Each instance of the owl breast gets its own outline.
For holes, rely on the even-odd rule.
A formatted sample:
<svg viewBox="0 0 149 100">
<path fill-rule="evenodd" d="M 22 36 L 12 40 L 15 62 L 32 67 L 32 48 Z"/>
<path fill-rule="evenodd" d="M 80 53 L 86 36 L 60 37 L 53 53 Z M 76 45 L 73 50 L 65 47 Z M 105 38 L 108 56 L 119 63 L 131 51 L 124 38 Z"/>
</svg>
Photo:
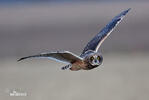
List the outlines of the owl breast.
<svg viewBox="0 0 149 100">
<path fill-rule="evenodd" d="M 86 70 L 90 70 L 99 66 L 93 66 L 90 64 L 86 62 L 76 62 L 74 63 L 73 63 L 71 68 L 70 69 L 70 70 L 75 71 L 82 70 L 80 69 Z"/>
<path fill-rule="evenodd" d="M 82 57 L 83 59 L 83 61 L 77 61 L 73 63 L 72 64 L 72 65 L 70 69 L 70 70 L 75 71 L 83 69 L 84 70 L 90 70 L 99 66 L 102 62 L 102 56 L 98 53 L 94 51 L 90 51 L 92 50 L 86 52 L 79 57 Z"/>
<path fill-rule="evenodd" d="M 98 67 L 98 65 L 93 66 L 89 64 L 88 67 L 87 65 L 85 70 L 90 70 L 94 68 Z"/>
<path fill-rule="evenodd" d="M 86 64 L 83 60 L 82 62 L 78 61 L 74 63 L 73 63 L 71 68 L 70 69 L 70 70 L 75 71 L 83 69 L 86 69 L 87 63 Z"/>
<path fill-rule="evenodd" d="M 72 64 L 70 70 L 75 71 L 82 70 L 80 69 L 86 70 L 90 70 L 94 68 L 98 67 L 98 65 L 93 66 L 87 62 L 85 61 L 83 62 L 76 62 Z"/>
</svg>

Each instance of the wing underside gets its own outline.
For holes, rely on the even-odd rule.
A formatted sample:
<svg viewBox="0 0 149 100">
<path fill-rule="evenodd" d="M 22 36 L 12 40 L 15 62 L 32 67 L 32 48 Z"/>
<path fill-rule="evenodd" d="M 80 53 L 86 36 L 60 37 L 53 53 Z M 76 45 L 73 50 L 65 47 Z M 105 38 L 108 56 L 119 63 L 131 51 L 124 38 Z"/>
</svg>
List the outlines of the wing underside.
<svg viewBox="0 0 149 100">
<path fill-rule="evenodd" d="M 53 59 L 60 62 L 72 63 L 76 61 L 82 61 L 82 58 L 68 51 L 65 51 L 61 52 L 57 52 L 43 53 L 36 55 L 24 57 L 20 58 L 18 61 L 24 60 L 30 58 L 40 58 L 38 57 L 42 58 L 45 57 L 43 58 L 48 58 Z"/>
<path fill-rule="evenodd" d="M 128 12 L 130 9 L 130 8 L 122 12 L 118 15 L 113 18 L 112 21 L 107 24 L 94 38 L 89 42 L 88 43 L 84 49 L 82 53 L 82 54 L 89 50 L 98 51 L 99 48 L 102 43 L 110 34 L 113 30 L 118 24 L 118 23 L 122 22 L 121 21 Z"/>
</svg>

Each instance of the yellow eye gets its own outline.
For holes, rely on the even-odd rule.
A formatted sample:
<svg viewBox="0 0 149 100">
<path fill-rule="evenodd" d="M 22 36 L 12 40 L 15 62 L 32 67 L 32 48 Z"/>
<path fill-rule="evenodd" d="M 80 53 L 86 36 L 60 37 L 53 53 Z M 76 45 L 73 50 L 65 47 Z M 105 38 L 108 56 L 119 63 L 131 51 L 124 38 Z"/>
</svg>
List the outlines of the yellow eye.
<svg viewBox="0 0 149 100">
<path fill-rule="evenodd" d="M 100 58 L 101 59 L 99 55 L 97 58 L 100 62 Z"/>
<path fill-rule="evenodd" d="M 90 56 L 90 60 L 93 61 L 94 59 L 93 55 L 91 58 Z"/>
</svg>

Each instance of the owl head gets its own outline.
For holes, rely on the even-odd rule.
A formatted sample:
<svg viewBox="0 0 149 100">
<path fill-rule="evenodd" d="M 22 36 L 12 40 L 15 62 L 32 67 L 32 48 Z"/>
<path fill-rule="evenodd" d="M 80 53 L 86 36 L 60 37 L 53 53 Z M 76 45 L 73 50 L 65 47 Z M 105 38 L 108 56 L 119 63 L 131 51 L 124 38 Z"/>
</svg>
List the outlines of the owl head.
<svg viewBox="0 0 149 100">
<path fill-rule="evenodd" d="M 102 64 L 103 60 L 103 59 L 102 55 L 101 55 L 97 53 L 95 54 L 93 54 L 89 56 L 88 61 L 92 66 L 98 66 Z"/>
<path fill-rule="evenodd" d="M 94 66 L 98 66 L 102 64 L 103 60 L 103 58 L 101 54 L 93 51 L 89 51 L 85 53 L 85 57 L 86 63 L 87 61 L 90 65 Z"/>
</svg>

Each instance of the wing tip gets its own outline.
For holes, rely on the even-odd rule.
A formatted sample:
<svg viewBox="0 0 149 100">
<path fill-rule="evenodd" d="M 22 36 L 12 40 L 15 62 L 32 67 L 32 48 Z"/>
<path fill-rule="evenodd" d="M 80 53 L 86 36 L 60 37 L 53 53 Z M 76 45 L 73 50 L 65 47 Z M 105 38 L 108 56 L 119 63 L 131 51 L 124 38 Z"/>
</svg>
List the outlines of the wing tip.
<svg viewBox="0 0 149 100">
<path fill-rule="evenodd" d="M 22 58 L 21 58 L 16 61 L 19 62 L 23 60 Z"/>
<path fill-rule="evenodd" d="M 131 10 L 131 8 L 129 8 L 126 10 L 127 12 Z"/>
<path fill-rule="evenodd" d="M 16 61 L 19 62 L 27 58 L 25 57 L 21 58 Z"/>
<path fill-rule="evenodd" d="M 123 15 L 125 15 L 132 9 L 130 8 L 129 8 L 123 12 Z"/>
<path fill-rule="evenodd" d="M 27 57 L 23 57 L 17 60 L 17 62 L 27 59 L 27 58 L 31 58 L 33 56 L 29 56 Z"/>
<path fill-rule="evenodd" d="M 128 13 L 131 9 L 132 8 L 129 8 L 125 11 Z"/>
<path fill-rule="evenodd" d="M 114 18 L 120 18 L 125 16 L 131 9 L 132 8 L 129 8 L 123 11 L 118 15 Z"/>
</svg>

